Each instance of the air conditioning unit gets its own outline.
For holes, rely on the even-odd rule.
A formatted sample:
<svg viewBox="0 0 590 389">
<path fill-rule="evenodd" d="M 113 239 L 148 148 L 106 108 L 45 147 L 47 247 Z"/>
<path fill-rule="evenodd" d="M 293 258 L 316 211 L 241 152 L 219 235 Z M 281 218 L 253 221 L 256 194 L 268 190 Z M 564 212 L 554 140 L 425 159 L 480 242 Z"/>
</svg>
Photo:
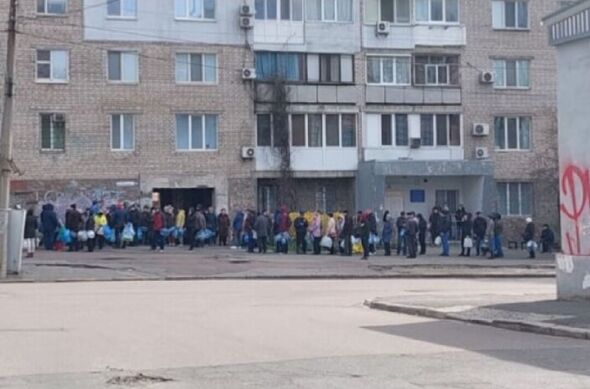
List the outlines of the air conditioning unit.
<svg viewBox="0 0 590 389">
<path fill-rule="evenodd" d="M 253 159 L 255 156 L 255 148 L 253 147 L 242 147 L 242 151 L 241 153 L 242 159 Z"/>
<path fill-rule="evenodd" d="M 490 132 L 489 124 L 485 123 L 475 123 L 473 124 L 472 135 L 475 136 L 488 136 Z"/>
<path fill-rule="evenodd" d="M 480 83 L 487 84 L 491 84 L 495 82 L 495 73 L 491 71 L 482 71 L 480 75 Z"/>
<path fill-rule="evenodd" d="M 390 27 L 390 22 L 386 21 L 379 21 L 376 26 L 376 31 L 377 35 L 387 35 L 390 33 L 391 25 Z"/>
<path fill-rule="evenodd" d="M 63 114 L 54 114 L 53 117 L 53 121 L 56 122 L 65 122 L 65 115 Z"/>
<path fill-rule="evenodd" d="M 421 139 L 419 138 L 411 138 L 410 141 L 410 148 L 415 149 L 420 148 L 421 144 Z"/>
<path fill-rule="evenodd" d="M 251 5 L 246 4 L 244 4 L 240 6 L 240 15 L 243 16 L 250 16 L 253 14 Z"/>
<path fill-rule="evenodd" d="M 485 159 L 489 158 L 489 154 L 488 149 L 487 147 L 477 147 L 475 152 L 477 160 L 478 159 Z"/>
<path fill-rule="evenodd" d="M 253 17 L 250 15 L 246 15 L 248 16 L 240 16 L 240 27 L 243 29 L 249 29 L 253 28 Z"/>
<path fill-rule="evenodd" d="M 242 79 L 247 80 L 255 80 L 257 76 L 256 75 L 256 69 L 254 68 L 243 68 L 242 71 Z"/>
</svg>

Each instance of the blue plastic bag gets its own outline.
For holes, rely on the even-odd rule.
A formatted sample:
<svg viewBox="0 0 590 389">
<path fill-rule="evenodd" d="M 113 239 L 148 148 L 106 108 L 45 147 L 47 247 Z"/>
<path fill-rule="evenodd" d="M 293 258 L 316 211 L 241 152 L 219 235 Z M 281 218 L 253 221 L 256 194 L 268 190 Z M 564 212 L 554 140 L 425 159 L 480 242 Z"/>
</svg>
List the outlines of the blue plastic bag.
<svg viewBox="0 0 590 389">
<path fill-rule="evenodd" d="M 65 244 L 67 245 L 71 243 L 72 242 L 72 238 L 71 231 L 65 228 L 66 227 L 61 227 L 59 231 L 58 238 L 61 241 Z"/>
<path fill-rule="evenodd" d="M 127 223 L 124 228 L 122 234 L 122 240 L 125 242 L 132 242 L 134 238 L 135 234 L 135 231 L 132 224 L 131 223 Z"/>
<path fill-rule="evenodd" d="M 214 234 L 211 230 L 207 229 L 202 229 L 204 230 L 200 230 L 196 235 L 197 240 L 202 242 L 211 239 L 214 235 Z"/>
<path fill-rule="evenodd" d="M 105 241 L 113 243 L 117 240 L 116 239 L 114 231 L 110 226 L 106 225 L 104 225 L 103 228 L 103 233 Z"/>
</svg>

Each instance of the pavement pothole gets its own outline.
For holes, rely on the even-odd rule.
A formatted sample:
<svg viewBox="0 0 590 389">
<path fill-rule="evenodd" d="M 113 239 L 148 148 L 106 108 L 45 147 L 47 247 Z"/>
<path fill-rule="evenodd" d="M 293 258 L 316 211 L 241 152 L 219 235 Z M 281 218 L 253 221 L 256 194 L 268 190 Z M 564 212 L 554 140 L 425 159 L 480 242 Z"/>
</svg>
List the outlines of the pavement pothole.
<svg viewBox="0 0 590 389">
<path fill-rule="evenodd" d="M 109 379 L 106 383 L 110 385 L 127 386 L 131 386 L 144 384 L 163 383 L 175 381 L 171 378 L 159 376 L 154 376 L 146 375 L 139 373 L 140 374 L 125 376 L 116 376 Z"/>
</svg>

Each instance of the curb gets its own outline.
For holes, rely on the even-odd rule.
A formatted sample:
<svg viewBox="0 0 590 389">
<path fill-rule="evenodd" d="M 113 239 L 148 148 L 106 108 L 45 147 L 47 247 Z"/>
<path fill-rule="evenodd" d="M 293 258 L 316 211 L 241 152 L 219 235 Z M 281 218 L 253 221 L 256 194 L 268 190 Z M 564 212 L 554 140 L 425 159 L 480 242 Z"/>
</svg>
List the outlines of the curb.
<svg viewBox="0 0 590 389">
<path fill-rule="evenodd" d="M 511 320 L 494 320 L 471 318 L 467 318 L 456 313 L 448 313 L 432 308 L 417 306 L 398 304 L 392 304 L 369 300 L 365 300 L 364 305 L 372 309 L 430 318 L 442 320 L 451 320 L 494 327 L 502 329 L 523 332 L 559 337 L 563 337 L 586 340 L 590 340 L 590 330 L 580 328 L 564 326 L 539 322 L 534 322 Z"/>
<path fill-rule="evenodd" d="M 487 274 L 465 273 L 442 273 L 438 274 L 403 274 L 381 275 L 282 275 L 273 276 L 271 275 L 217 276 L 152 276 L 131 278 L 127 277 L 95 278 L 79 278 L 44 280 L 37 280 L 29 278 L 11 278 L 0 280 L 0 285 L 5 284 L 57 283 L 109 282 L 127 282 L 150 281 L 223 281 L 234 280 L 238 281 L 273 280 L 371 280 L 404 279 L 551 279 L 555 278 L 555 274 L 518 274 L 496 273 Z"/>
</svg>

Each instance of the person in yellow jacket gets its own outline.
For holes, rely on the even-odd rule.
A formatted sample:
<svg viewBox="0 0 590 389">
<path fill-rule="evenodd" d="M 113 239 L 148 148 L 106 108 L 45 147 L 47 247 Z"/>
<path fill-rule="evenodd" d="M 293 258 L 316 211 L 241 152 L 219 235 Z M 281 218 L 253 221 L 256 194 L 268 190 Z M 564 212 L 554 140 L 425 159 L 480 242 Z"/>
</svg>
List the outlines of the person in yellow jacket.
<svg viewBox="0 0 590 389">
<path fill-rule="evenodd" d="M 176 226 L 176 237 L 178 240 L 180 245 L 184 245 L 184 236 L 186 220 L 186 213 L 184 209 L 180 209 L 177 214 L 176 217 L 175 228 Z"/>
<path fill-rule="evenodd" d="M 99 251 L 100 249 L 101 251 L 104 246 L 105 241 L 104 234 L 103 230 L 105 225 L 107 225 L 107 218 L 105 214 L 101 211 L 99 211 L 94 217 L 96 233 L 96 240 L 98 247 Z"/>
</svg>

